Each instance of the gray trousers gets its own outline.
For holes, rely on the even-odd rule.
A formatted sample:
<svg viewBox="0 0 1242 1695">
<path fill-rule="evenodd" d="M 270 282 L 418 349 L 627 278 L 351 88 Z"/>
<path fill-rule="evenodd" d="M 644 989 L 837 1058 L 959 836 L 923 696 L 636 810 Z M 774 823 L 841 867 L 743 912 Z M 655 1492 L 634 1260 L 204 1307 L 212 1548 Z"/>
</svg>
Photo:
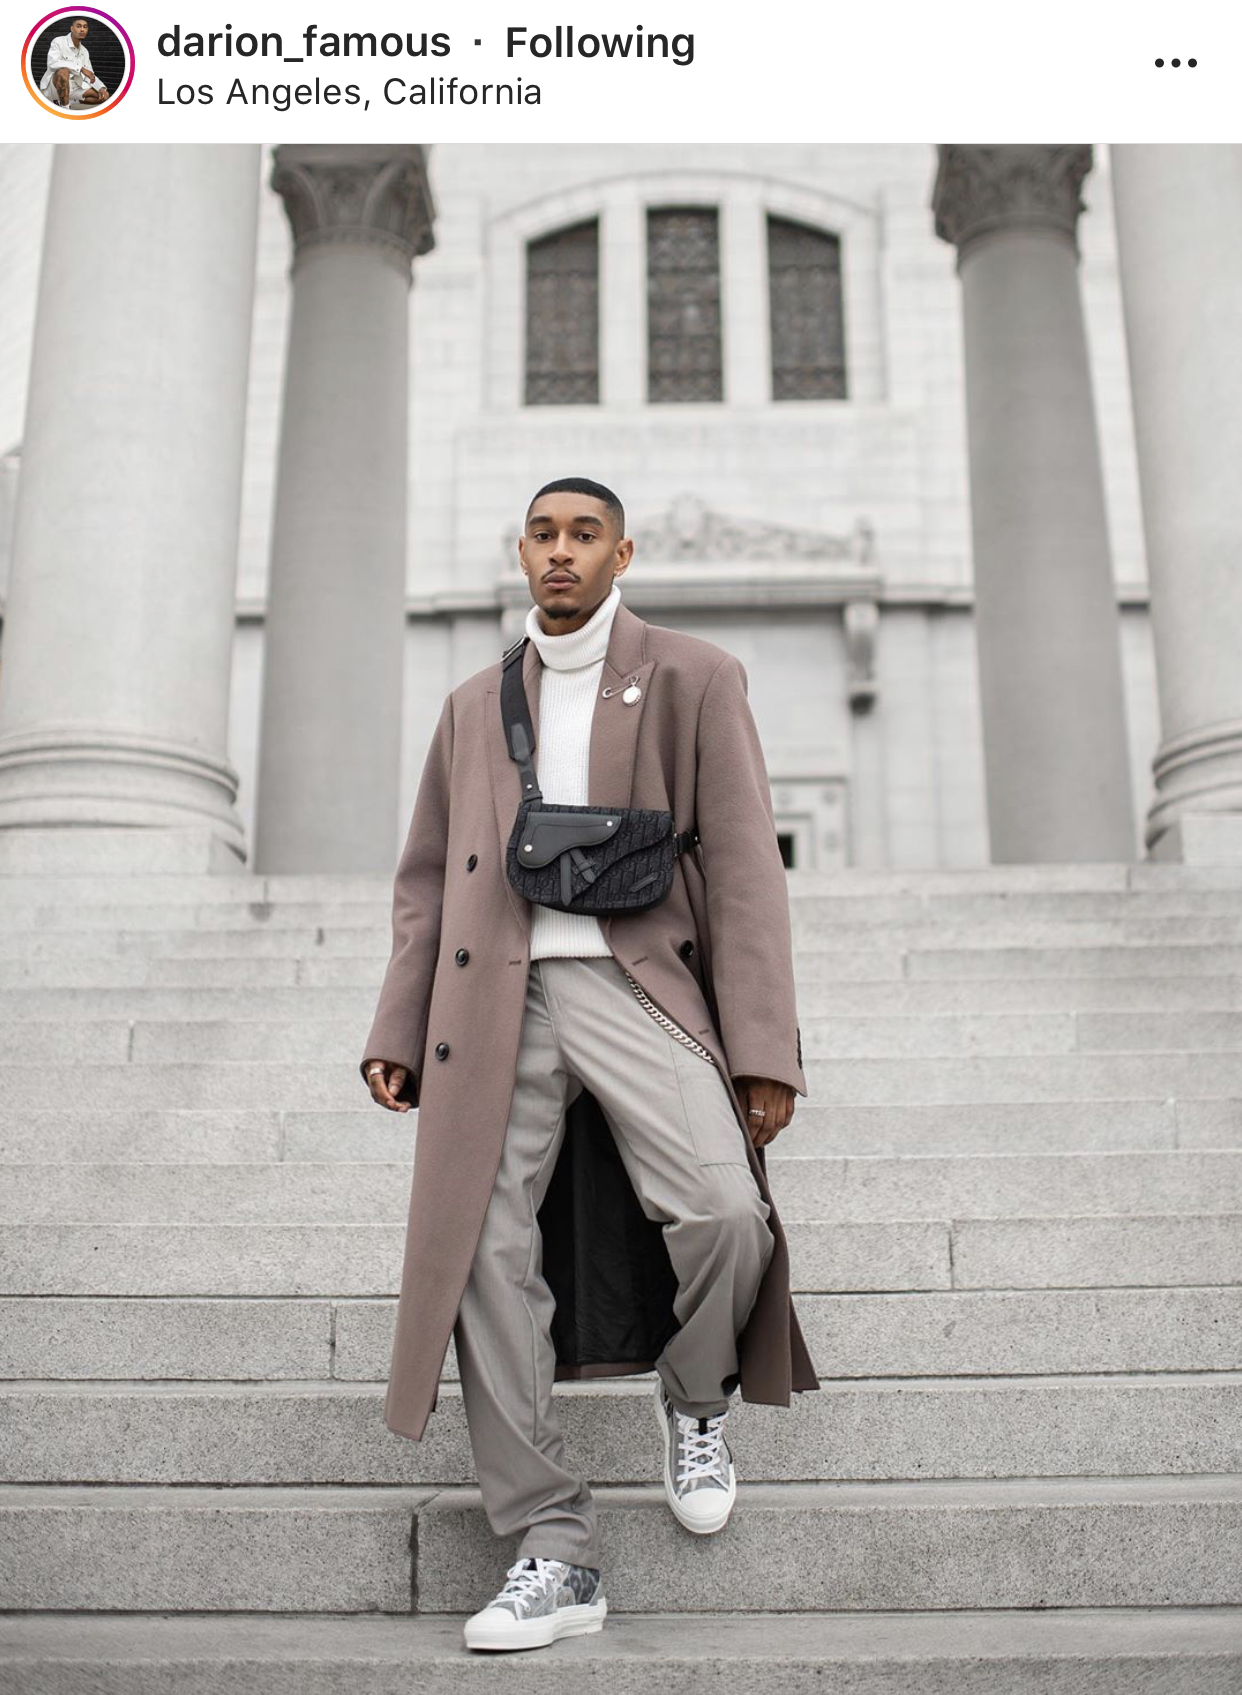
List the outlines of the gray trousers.
<svg viewBox="0 0 1242 1695">
<path fill-rule="evenodd" d="M 728 1084 L 715 1064 L 673 1037 L 638 998 L 614 957 L 550 957 L 531 962 L 511 1110 L 502 1155 L 454 1331 L 463 1400 L 483 1505 L 496 1535 L 523 1533 L 518 1555 L 564 1559 L 578 1565 L 602 1566 L 595 1503 L 586 1481 L 568 1471 L 553 1393 L 555 1356 L 550 1330 L 555 1303 L 542 1273 L 542 1239 L 537 1220 L 565 1133 L 566 1110 L 585 1085 L 596 1096 L 646 1217 L 660 1220 L 679 1288 L 673 1308 L 680 1325 L 655 1364 L 672 1400 L 683 1413 L 705 1417 L 727 1410 L 738 1370 L 736 1340 L 748 1319 L 776 1242 L 766 1220 L 771 1212 L 749 1167 L 745 1136 L 731 1105 Z"/>
</svg>

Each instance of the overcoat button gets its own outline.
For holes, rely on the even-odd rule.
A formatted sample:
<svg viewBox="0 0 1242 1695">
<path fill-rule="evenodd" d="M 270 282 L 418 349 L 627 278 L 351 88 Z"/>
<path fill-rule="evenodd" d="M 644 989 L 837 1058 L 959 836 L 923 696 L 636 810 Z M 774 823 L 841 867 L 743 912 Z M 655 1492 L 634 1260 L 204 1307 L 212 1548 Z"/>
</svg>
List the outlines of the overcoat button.
<svg viewBox="0 0 1242 1695">
<path fill-rule="evenodd" d="M 466 868 L 468 872 L 472 872 L 475 868 L 478 862 L 478 857 L 476 853 L 471 853 L 466 862 Z"/>
<path fill-rule="evenodd" d="M 456 951 L 455 958 L 456 963 L 460 966 L 464 966 L 469 961 L 469 951 L 465 948 L 460 948 Z"/>
<path fill-rule="evenodd" d="M 450 1051 L 449 1044 L 445 1042 L 439 1042 L 436 1047 L 435 1052 L 437 1059 L 442 1060 L 447 1058 Z"/>
<path fill-rule="evenodd" d="M 692 940 L 684 940 L 680 946 L 679 952 L 683 960 L 689 960 L 693 955 L 695 951 L 695 947 Z"/>
</svg>

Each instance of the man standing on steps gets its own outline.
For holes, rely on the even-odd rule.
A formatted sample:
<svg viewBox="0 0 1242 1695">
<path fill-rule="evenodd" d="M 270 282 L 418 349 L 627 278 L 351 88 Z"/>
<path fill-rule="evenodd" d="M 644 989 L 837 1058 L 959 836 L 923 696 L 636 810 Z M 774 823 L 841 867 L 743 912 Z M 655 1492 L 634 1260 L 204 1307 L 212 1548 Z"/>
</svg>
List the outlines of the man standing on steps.
<svg viewBox="0 0 1242 1695">
<path fill-rule="evenodd" d="M 596 1506 L 586 1482 L 567 1469 L 552 1382 L 656 1370 L 652 1406 L 663 1449 L 664 1499 L 686 1531 L 709 1535 L 726 1524 L 737 1488 L 723 1427 L 731 1395 L 776 1406 L 819 1384 L 791 1302 L 787 1245 L 766 1179 L 763 1150 L 791 1119 L 795 1093 L 807 1093 L 796 1016 L 788 894 L 765 765 L 740 661 L 709 641 L 644 621 L 625 608 L 618 585 L 634 553 L 617 495 L 592 479 L 564 478 L 537 491 L 517 547 L 532 599 L 523 643 L 508 651 L 529 705 L 538 786 L 547 805 L 669 811 L 680 847 L 669 892 L 652 907 L 599 916 L 524 899 L 510 879 L 507 851 L 523 789 L 501 708 L 504 659 L 451 691 L 434 732 L 393 888 L 393 948 L 360 1068 L 374 1099 L 392 1112 L 420 1108 L 405 1255 L 385 1419 L 388 1429 L 419 1440 L 434 1404 L 451 1333 L 483 1504 L 496 1535 L 522 1537 L 504 1588 L 464 1628 L 468 1647 L 518 1649 L 601 1628 L 605 1610 Z"/>
</svg>

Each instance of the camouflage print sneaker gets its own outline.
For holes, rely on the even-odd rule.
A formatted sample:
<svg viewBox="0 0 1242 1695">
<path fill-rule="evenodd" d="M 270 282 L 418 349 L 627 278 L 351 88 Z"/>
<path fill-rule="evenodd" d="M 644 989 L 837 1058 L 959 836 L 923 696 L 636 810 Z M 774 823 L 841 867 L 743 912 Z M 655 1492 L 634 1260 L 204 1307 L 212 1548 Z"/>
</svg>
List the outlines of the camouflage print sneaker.
<svg viewBox="0 0 1242 1695">
<path fill-rule="evenodd" d="M 655 1408 L 664 1443 L 663 1477 L 666 1500 L 673 1514 L 685 1528 L 699 1535 L 719 1531 L 727 1522 L 736 1498 L 736 1479 L 731 1453 L 721 1431 L 728 1412 L 708 1417 L 693 1417 L 677 1411 L 657 1372 L 655 1388 Z"/>
<path fill-rule="evenodd" d="M 548 1645 L 560 1637 L 600 1631 L 608 1608 L 601 1586 L 599 1569 L 575 1565 L 558 1559 L 525 1556 L 508 1569 L 506 1584 L 489 1604 L 466 1621 L 464 1628 L 465 1646 L 477 1649 L 518 1649 Z"/>
</svg>

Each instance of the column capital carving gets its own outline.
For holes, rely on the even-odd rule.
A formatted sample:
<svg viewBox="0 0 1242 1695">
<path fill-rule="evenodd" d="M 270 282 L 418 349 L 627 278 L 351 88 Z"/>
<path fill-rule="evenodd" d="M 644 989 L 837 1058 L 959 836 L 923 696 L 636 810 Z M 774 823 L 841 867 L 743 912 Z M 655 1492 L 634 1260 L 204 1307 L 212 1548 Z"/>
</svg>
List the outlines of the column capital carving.
<svg viewBox="0 0 1242 1695">
<path fill-rule="evenodd" d="M 413 258 L 433 249 L 435 208 L 426 170 L 426 150 L 420 145 L 288 144 L 274 147 L 270 187 L 282 197 L 295 241 L 294 266 L 309 251 L 331 245 L 371 246 L 410 279 Z"/>
<path fill-rule="evenodd" d="M 958 247 L 959 263 L 965 248 L 979 237 L 1000 230 L 1047 230 L 1063 235 L 1077 252 L 1077 219 L 1084 206 L 1079 189 L 1094 160 L 1091 145 L 950 145 L 938 146 L 939 165 L 932 196 L 936 235 Z"/>
</svg>

